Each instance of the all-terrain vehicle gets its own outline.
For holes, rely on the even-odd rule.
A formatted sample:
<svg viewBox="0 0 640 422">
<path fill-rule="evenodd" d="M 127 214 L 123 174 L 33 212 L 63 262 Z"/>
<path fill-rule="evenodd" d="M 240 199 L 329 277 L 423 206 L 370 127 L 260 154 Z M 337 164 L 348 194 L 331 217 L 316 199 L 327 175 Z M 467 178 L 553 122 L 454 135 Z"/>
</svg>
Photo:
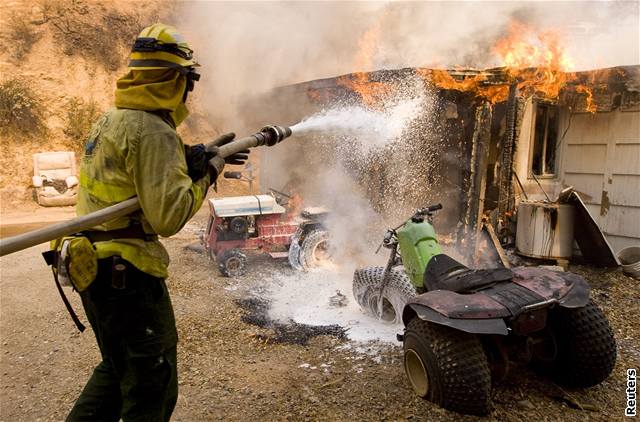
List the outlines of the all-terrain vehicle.
<svg viewBox="0 0 640 422">
<path fill-rule="evenodd" d="M 294 268 L 304 270 L 315 266 L 324 259 L 328 248 L 328 233 L 323 222 L 328 212 L 323 209 L 303 209 L 300 213 L 293 207 L 285 208 L 290 196 L 272 189 L 273 194 L 255 195 L 209 199 L 210 215 L 206 231 L 201 239 L 202 243 L 210 258 L 215 260 L 221 273 L 226 276 L 234 277 L 244 274 L 247 269 L 247 250 L 257 250 L 268 254 L 274 258 L 287 258 Z"/>
<path fill-rule="evenodd" d="M 382 244 L 391 251 L 386 267 L 370 267 L 355 270 L 353 286 L 354 296 L 364 310 L 384 320 L 404 322 L 404 333 L 397 338 L 403 342 L 405 372 L 416 394 L 445 408 L 462 413 L 484 415 L 491 410 L 490 386 L 505 376 L 512 363 L 524 363 L 550 375 L 557 383 L 577 387 L 590 387 L 609 377 L 616 361 L 616 344 L 610 325 L 601 311 L 589 298 L 590 288 L 587 282 L 578 275 L 532 267 L 484 269 L 471 269 L 442 253 L 432 222 L 433 213 L 443 207 L 436 205 L 421 209 L 399 227 L 387 231 Z"/>
</svg>

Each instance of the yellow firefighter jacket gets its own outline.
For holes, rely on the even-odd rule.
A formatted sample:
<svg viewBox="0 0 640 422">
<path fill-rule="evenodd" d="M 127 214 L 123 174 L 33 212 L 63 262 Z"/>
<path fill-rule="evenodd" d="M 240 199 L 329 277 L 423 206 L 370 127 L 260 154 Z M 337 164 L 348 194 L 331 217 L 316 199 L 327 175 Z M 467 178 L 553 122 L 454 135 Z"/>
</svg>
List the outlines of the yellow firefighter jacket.
<svg viewBox="0 0 640 422">
<path fill-rule="evenodd" d="M 210 184 L 209 175 L 193 183 L 188 175 L 183 143 L 175 130 L 174 121 L 180 122 L 186 115 L 186 109 L 182 101 L 184 78 L 174 71 L 132 71 L 119 80 L 116 95 L 116 108 L 105 113 L 93 126 L 87 142 L 80 172 L 80 186 L 76 210 L 78 215 L 84 215 L 133 197 L 137 195 L 142 209 L 132 215 L 116 219 L 95 228 L 101 230 L 112 230 L 124 228 L 136 222 L 141 223 L 146 233 L 168 237 L 179 231 L 200 207 Z M 146 241 L 142 239 L 118 239 L 94 243 L 99 258 L 119 255 L 140 270 L 157 277 L 166 278 L 169 261 L 168 253 L 159 241 Z"/>
</svg>

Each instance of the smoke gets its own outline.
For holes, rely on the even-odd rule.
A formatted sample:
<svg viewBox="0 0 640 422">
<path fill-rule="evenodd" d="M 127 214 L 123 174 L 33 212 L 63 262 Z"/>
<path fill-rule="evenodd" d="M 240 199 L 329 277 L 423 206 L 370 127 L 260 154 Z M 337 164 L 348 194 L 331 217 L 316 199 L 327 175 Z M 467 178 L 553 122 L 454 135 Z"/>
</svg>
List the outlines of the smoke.
<svg viewBox="0 0 640 422">
<path fill-rule="evenodd" d="M 557 31 L 564 41 L 568 55 L 574 59 L 576 70 L 640 63 L 640 3 L 636 1 L 602 2 L 598 1 L 536 2 L 451 1 L 443 2 L 187 2 L 179 3 L 176 23 L 195 47 L 203 76 L 198 88 L 200 98 L 210 112 L 228 126 L 238 124 L 243 112 L 237 109 L 241 98 L 282 85 L 354 72 L 378 69 L 423 66 L 466 66 L 480 68 L 501 65 L 491 48 L 506 32 L 510 22 L 515 19 L 540 29 Z M 366 50 L 365 61 L 358 53 Z"/>
<path fill-rule="evenodd" d="M 495 2 L 491 1 L 401 2 L 270 2 L 184 2 L 178 4 L 176 24 L 192 44 L 203 75 L 196 89 L 196 99 L 224 130 L 256 130 L 243 126 L 251 117 L 244 107 L 246 100 L 279 86 L 355 72 L 408 67 L 491 67 L 502 65 L 493 48 L 515 19 L 543 31 L 555 31 L 575 64 L 575 70 L 640 63 L 640 2 Z M 387 120 L 385 125 L 402 124 L 402 136 L 394 138 L 392 151 L 371 141 L 371 136 L 364 133 L 337 134 L 321 133 L 306 137 L 304 141 L 289 141 L 266 152 L 261 163 L 261 184 L 281 190 L 295 186 L 309 205 L 326 205 L 342 218 L 331 223 L 345 237 L 341 243 L 348 244 L 351 236 L 364 230 L 383 214 L 388 223 L 398 223 L 412 208 L 455 196 L 461 187 L 454 185 L 435 193 L 428 187 L 442 185 L 442 165 L 456 166 L 456 158 L 443 154 L 444 135 L 435 122 L 435 106 L 423 87 L 404 87 L 387 98 L 394 104 L 384 104 Z M 426 95 L 419 112 L 400 121 L 389 112 L 399 99 L 415 98 L 417 91 Z M 353 103 L 341 102 L 315 120 L 325 124 L 330 116 L 343 115 L 346 122 L 358 116 Z M 263 123 L 288 123 L 285 116 L 275 116 L 283 120 Z M 294 111 L 301 105 L 292 100 L 289 108 Z"/>
</svg>

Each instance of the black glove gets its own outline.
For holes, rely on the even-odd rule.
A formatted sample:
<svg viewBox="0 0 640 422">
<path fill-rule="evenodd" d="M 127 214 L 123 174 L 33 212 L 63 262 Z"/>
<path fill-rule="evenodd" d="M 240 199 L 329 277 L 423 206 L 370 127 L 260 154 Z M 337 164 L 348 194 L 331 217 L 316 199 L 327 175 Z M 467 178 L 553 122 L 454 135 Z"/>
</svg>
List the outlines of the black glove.
<svg viewBox="0 0 640 422">
<path fill-rule="evenodd" d="M 232 143 L 235 137 L 235 133 L 228 133 L 221 136 L 209 143 L 204 147 L 209 158 L 209 168 L 208 168 L 212 184 L 214 184 L 218 176 L 221 174 L 225 164 L 238 165 L 243 165 L 248 158 L 249 150 L 244 150 L 225 158 L 219 156 L 219 147 Z"/>
<path fill-rule="evenodd" d="M 209 164 L 208 163 L 209 159 L 206 151 L 206 147 L 202 144 L 198 144 L 196 145 L 184 145 L 186 161 L 188 169 L 188 174 L 194 183 L 195 182 L 203 177 L 207 174 Z"/>
<path fill-rule="evenodd" d="M 206 145 L 201 144 L 193 145 L 185 145 L 185 153 L 188 170 L 188 174 L 194 182 L 202 178 L 209 172 L 212 184 L 216 181 L 217 177 L 221 174 L 225 164 L 236 165 L 243 165 L 248 158 L 249 150 L 244 150 L 225 158 L 218 156 L 220 146 L 226 145 L 235 139 L 235 133 L 228 133 L 219 137 Z"/>
<path fill-rule="evenodd" d="M 206 145 L 205 148 L 208 154 L 211 154 L 212 159 L 218 152 L 218 147 L 231 143 L 235 138 L 235 133 L 227 133 L 219 137 Z M 248 158 L 249 150 L 247 149 L 234 154 L 224 159 L 226 164 L 235 165 L 243 165 Z"/>
</svg>

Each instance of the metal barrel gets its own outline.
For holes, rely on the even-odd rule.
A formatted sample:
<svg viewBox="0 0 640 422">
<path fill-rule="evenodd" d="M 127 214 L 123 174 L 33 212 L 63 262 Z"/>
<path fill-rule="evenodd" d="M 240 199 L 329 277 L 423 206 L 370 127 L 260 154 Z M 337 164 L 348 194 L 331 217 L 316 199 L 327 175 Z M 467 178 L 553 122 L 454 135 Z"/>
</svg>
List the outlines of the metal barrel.
<svg viewBox="0 0 640 422">
<path fill-rule="evenodd" d="M 63 222 L 4 239 L 0 239 L 0 257 L 5 255 L 24 249 L 61 237 L 70 235 L 81 231 L 88 230 L 96 226 L 117 218 L 130 214 L 140 209 L 140 204 L 136 196 L 127 200 L 92 213 Z M 266 126 L 259 132 L 250 136 L 236 140 L 220 147 L 218 154 L 225 158 L 242 151 L 255 147 L 264 145 L 271 146 L 276 144 L 292 134 L 288 127 L 274 126 Z"/>
</svg>

